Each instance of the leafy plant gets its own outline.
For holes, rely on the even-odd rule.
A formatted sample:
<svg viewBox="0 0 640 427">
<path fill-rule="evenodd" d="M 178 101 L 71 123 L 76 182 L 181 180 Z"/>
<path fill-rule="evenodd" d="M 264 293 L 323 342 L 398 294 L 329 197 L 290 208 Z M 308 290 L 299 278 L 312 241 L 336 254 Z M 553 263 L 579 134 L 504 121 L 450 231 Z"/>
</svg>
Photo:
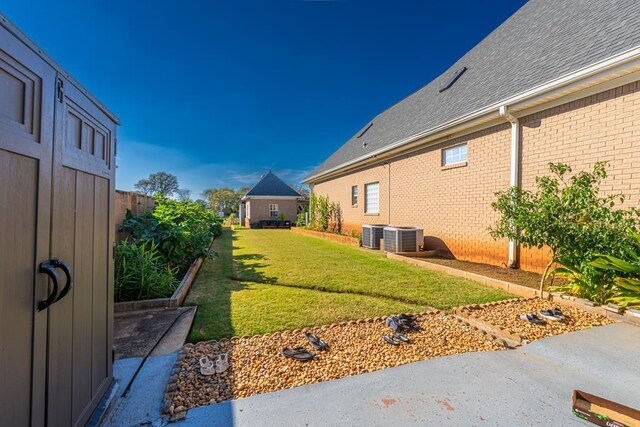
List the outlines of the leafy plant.
<svg viewBox="0 0 640 427">
<path fill-rule="evenodd" d="M 636 243 L 626 251 L 625 256 L 626 260 L 608 255 L 598 255 L 590 264 L 593 268 L 615 274 L 614 282 L 616 286 L 615 295 L 609 298 L 610 301 L 618 304 L 624 307 L 640 307 L 640 234 L 636 233 L 630 234 Z"/>
<path fill-rule="evenodd" d="M 342 213 L 340 205 L 330 201 L 328 197 L 315 194 L 312 194 L 310 199 L 309 212 L 309 222 L 308 227 L 314 230 L 339 234 L 342 232 Z"/>
<path fill-rule="evenodd" d="M 125 301 L 169 297 L 175 290 L 179 282 L 176 277 L 177 271 L 165 264 L 163 256 L 159 253 L 157 244 L 151 243 L 140 243 L 123 241 L 116 247 L 115 268 L 115 302 Z"/>
<path fill-rule="evenodd" d="M 568 289 L 577 294 L 599 299 L 607 298 L 613 285 L 613 275 L 597 270 L 588 264 L 598 254 L 621 256 L 632 240 L 626 230 L 636 230 L 638 222 L 638 211 L 634 209 L 617 209 L 617 203 L 624 203 L 625 196 L 618 194 L 601 196 L 599 190 L 601 183 L 607 176 L 607 162 L 596 162 L 592 171 L 583 171 L 571 176 L 571 166 L 560 163 L 549 163 L 550 176 L 536 177 L 536 191 L 531 191 L 512 186 L 508 191 L 496 193 L 498 200 L 491 205 L 502 217 L 489 231 L 494 239 L 505 238 L 513 239 L 526 248 L 550 248 L 552 256 L 543 275 L 540 285 L 540 292 L 553 264 L 562 265 L 555 272 L 568 278 L 570 282 Z"/>
<path fill-rule="evenodd" d="M 122 227 L 124 231 L 128 232 L 135 242 L 156 244 L 160 253 L 169 267 L 178 269 L 179 273 L 184 274 L 195 259 L 202 256 L 210 257 L 209 248 L 212 239 L 222 234 L 222 219 L 213 212 L 205 208 L 201 204 L 189 200 L 179 201 L 169 199 L 159 194 L 155 199 L 156 205 L 154 210 L 135 217 L 128 213 Z"/>
</svg>

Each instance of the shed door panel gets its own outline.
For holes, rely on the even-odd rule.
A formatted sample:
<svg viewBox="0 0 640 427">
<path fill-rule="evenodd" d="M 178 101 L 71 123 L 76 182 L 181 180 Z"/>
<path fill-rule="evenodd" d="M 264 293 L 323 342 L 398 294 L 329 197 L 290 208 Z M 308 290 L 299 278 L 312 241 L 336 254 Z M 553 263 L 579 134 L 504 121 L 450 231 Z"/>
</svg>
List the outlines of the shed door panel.
<svg viewBox="0 0 640 427">
<path fill-rule="evenodd" d="M 50 347 L 50 372 L 48 406 L 50 425 L 80 425 L 85 422 L 111 382 L 110 330 L 112 314 L 109 309 L 109 300 L 112 296 L 112 266 L 111 249 L 113 241 L 113 230 L 111 210 L 113 203 L 113 144 L 114 125 L 81 93 L 66 82 L 64 101 L 59 107 L 56 122 L 57 129 L 54 160 L 54 179 L 52 225 L 52 253 L 72 266 L 74 277 L 73 287 L 69 295 L 51 308 L 50 323 L 49 335 Z"/>
<path fill-rule="evenodd" d="M 37 273 L 37 265 L 49 258 L 49 223 L 53 140 L 55 71 L 4 28 L 0 27 L 0 302 L 0 412 L 2 425 L 43 425 L 45 403 L 47 310 L 36 312 L 35 303 L 46 298 L 48 282 L 45 276 Z"/>
</svg>

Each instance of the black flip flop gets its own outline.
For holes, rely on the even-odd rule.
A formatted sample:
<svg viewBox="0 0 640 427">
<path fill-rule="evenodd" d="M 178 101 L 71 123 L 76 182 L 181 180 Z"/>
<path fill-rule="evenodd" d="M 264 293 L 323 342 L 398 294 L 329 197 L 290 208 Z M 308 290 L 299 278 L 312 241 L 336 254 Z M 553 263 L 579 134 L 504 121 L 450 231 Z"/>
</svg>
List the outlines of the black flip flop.
<svg viewBox="0 0 640 427">
<path fill-rule="evenodd" d="M 392 338 L 403 342 L 406 343 L 410 342 L 410 340 L 406 335 L 399 332 L 395 332 L 392 336 Z"/>
<path fill-rule="evenodd" d="M 525 320 L 531 323 L 540 325 L 544 325 L 547 323 L 542 319 L 541 319 L 535 314 L 523 314 L 517 317 L 520 319 Z"/>
<path fill-rule="evenodd" d="M 283 355 L 289 358 L 300 361 L 307 361 L 312 360 L 316 355 L 308 351 L 302 347 L 292 349 L 288 348 L 283 348 Z"/>
<path fill-rule="evenodd" d="M 388 343 L 392 345 L 397 346 L 401 344 L 401 342 L 393 337 L 385 334 L 383 337 L 384 340 Z"/>
<path fill-rule="evenodd" d="M 399 319 L 399 323 L 398 321 L 399 326 L 403 329 L 409 330 L 416 331 L 420 330 L 420 327 L 415 321 L 411 320 Z"/>
<path fill-rule="evenodd" d="M 328 345 L 324 342 L 316 335 L 312 333 L 306 333 L 305 335 L 307 339 L 310 343 L 316 350 L 320 350 L 320 351 L 328 349 Z"/>
</svg>

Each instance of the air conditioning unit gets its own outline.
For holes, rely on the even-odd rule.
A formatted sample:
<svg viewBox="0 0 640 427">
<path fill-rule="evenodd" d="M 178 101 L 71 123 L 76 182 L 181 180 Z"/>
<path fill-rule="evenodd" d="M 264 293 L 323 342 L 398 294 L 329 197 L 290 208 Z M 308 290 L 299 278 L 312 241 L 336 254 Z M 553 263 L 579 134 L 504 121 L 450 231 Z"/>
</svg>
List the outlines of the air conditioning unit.
<svg viewBox="0 0 640 427">
<path fill-rule="evenodd" d="M 423 229 L 415 227 L 400 227 L 388 226 L 383 229 L 384 246 L 383 250 L 386 252 L 418 252 L 420 246 L 424 244 L 424 238 Z"/>
<path fill-rule="evenodd" d="M 366 224 L 362 226 L 362 246 L 367 248 L 374 249 L 380 249 L 380 241 L 383 236 L 383 231 L 387 224 Z"/>
</svg>

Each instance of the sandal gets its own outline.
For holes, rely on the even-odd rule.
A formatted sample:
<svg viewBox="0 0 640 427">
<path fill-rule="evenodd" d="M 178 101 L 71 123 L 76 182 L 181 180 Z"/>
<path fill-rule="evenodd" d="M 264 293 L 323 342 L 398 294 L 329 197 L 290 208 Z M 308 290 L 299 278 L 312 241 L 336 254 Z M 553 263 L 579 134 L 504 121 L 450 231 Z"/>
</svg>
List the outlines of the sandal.
<svg viewBox="0 0 640 427">
<path fill-rule="evenodd" d="M 320 351 L 328 349 L 328 345 L 324 342 L 316 335 L 312 333 L 306 333 L 305 335 L 307 339 L 310 343 L 316 350 L 320 350 Z"/>
<path fill-rule="evenodd" d="M 385 321 L 386 326 L 390 327 L 392 330 L 397 331 L 400 327 L 400 321 L 397 317 L 393 316 L 389 316 Z"/>
<path fill-rule="evenodd" d="M 200 372 L 202 375 L 209 376 L 215 374 L 216 372 L 213 362 L 205 356 L 199 359 L 200 367 Z"/>
<path fill-rule="evenodd" d="M 517 317 L 520 319 L 525 320 L 531 323 L 541 325 L 547 324 L 544 320 L 539 318 L 536 314 L 523 314 Z"/>
<path fill-rule="evenodd" d="M 404 334 L 399 332 L 395 332 L 392 336 L 392 338 L 397 339 L 395 340 L 401 341 L 405 343 L 409 343 L 410 341 L 410 339 Z"/>
<path fill-rule="evenodd" d="M 303 361 L 307 361 L 312 360 L 316 355 L 308 351 L 302 347 L 292 349 L 290 348 L 283 348 L 283 356 L 296 360 Z"/>
<path fill-rule="evenodd" d="M 383 338 L 387 343 L 397 346 L 401 344 L 401 342 L 393 337 L 386 334 L 383 337 Z"/>
<path fill-rule="evenodd" d="M 217 374 L 221 373 L 225 371 L 229 368 L 228 360 L 228 356 L 227 353 L 223 353 L 219 355 L 218 356 L 215 363 L 215 373 Z"/>
</svg>

